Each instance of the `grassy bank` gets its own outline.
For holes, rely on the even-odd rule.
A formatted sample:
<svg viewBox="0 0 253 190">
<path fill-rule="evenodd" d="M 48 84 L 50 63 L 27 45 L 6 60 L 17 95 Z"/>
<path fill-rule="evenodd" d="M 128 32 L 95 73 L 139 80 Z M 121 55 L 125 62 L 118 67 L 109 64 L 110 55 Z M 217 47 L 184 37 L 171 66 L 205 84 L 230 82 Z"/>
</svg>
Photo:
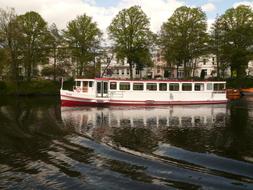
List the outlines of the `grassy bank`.
<svg viewBox="0 0 253 190">
<path fill-rule="evenodd" d="M 0 81 L 0 95 L 57 95 L 59 94 L 60 86 L 60 82 L 56 81 L 42 80 L 38 80 L 34 81 L 30 81 L 30 82 L 23 81 L 16 83 L 8 81 Z M 65 82 L 64 83 L 64 88 L 67 89 L 71 89 L 73 85 L 73 81 L 67 81 Z"/>
</svg>

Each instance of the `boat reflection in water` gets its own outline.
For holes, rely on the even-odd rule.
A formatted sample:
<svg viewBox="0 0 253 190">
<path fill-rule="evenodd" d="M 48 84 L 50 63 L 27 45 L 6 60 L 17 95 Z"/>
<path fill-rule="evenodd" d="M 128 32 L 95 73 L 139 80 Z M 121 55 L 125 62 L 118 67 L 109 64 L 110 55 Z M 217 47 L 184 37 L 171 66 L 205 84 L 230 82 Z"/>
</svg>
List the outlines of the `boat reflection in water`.
<svg viewBox="0 0 253 190">
<path fill-rule="evenodd" d="M 136 176 L 145 176 L 149 175 L 156 176 L 156 182 L 162 185 L 166 181 L 175 180 L 180 183 L 182 182 L 185 189 L 189 189 L 188 185 L 194 189 L 209 187 L 216 189 L 249 189 L 253 188 L 249 183 L 253 183 L 252 165 L 247 158 L 251 158 L 251 153 L 242 146 L 240 148 L 240 153 L 232 151 L 239 146 L 234 146 L 238 142 L 237 135 L 238 131 L 234 127 L 230 127 L 230 120 L 233 115 L 236 120 L 234 112 L 229 112 L 226 105 L 190 105 L 188 106 L 148 107 L 110 107 L 106 108 L 86 107 L 62 107 L 61 114 L 64 125 L 75 131 L 80 138 L 73 137 L 70 141 L 79 145 L 83 145 L 94 148 L 97 153 L 102 155 L 106 154 L 114 163 L 109 169 L 114 170 L 121 171 L 125 168 L 141 167 L 138 172 L 143 171 Z M 118 161 L 128 165 L 119 167 Z M 100 164 L 104 162 L 100 160 Z"/>
<path fill-rule="evenodd" d="M 115 127 L 160 127 L 164 126 L 181 127 L 211 127 L 218 124 L 225 125 L 225 118 L 227 111 L 226 105 L 206 105 L 196 106 L 190 105 L 188 106 L 181 106 L 159 107 L 118 107 L 101 108 L 95 107 L 62 107 L 61 112 L 62 118 L 65 123 L 69 123 L 70 122 L 75 125 L 77 131 L 82 131 L 86 127 L 90 129 L 94 127 L 100 127 L 104 126 Z"/>
</svg>

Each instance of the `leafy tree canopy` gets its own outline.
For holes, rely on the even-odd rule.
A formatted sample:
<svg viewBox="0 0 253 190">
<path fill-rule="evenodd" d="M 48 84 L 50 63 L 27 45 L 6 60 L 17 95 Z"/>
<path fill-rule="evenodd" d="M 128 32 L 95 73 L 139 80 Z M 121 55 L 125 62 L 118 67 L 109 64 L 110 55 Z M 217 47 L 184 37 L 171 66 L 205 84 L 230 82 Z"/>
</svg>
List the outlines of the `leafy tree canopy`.
<svg viewBox="0 0 253 190">
<path fill-rule="evenodd" d="M 228 9 L 228 10 L 216 20 L 216 25 L 214 25 L 214 30 L 218 30 L 220 38 L 221 48 L 224 58 L 230 65 L 232 71 L 236 71 L 237 78 L 238 77 L 245 75 L 245 68 L 247 67 L 248 61 L 252 58 L 253 46 L 253 10 L 248 6 L 242 5 L 235 8 Z"/>
<path fill-rule="evenodd" d="M 81 16 L 80 16 L 68 23 L 66 32 L 64 30 L 64 35 L 67 42 L 68 43 L 72 53 L 72 56 L 76 58 L 78 62 L 78 72 L 80 76 L 83 76 L 84 66 L 88 64 L 89 62 L 94 61 L 98 49 L 99 49 L 102 33 L 95 22 L 92 22 L 92 18 L 85 14 Z"/>
<path fill-rule="evenodd" d="M 36 12 L 31 11 L 17 17 L 17 21 L 20 28 L 21 38 L 19 39 L 20 51 L 21 56 L 25 67 L 26 77 L 27 80 L 30 80 L 36 73 L 36 65 L 40 64 L 45 62 L 48 54 L 49 52 L 49 40 L 50 36 L 48 31 L 47 24 L 41 16 Z"/>
<path fill-rule="evenodd" d="M 130 73 L 130 77 L 133 78 L 132 69 L 133 63 L 137 64 L 137 67 L 141 68 L 141 65 L 149 64 L 151 61 L 150 57 L 149 49 L 154 40 L 154 36 L 150 29 L 150 23 L 147 15 L 143 12 L 139 6 L 133 6 L 127 9 L 124 9 L 117 14 L 112 21 L 112 22 L 108 28 L 109 34 L 110 39 L 113 41 L 114 49 L 116 53 L 118 58 L 122 59 L 127 58 L 129 65 Z"/>
<path fill-rule="evenodd" d="M 187 65 L 191 60 L 200 56 L 207 50 L 207 46 L 208 36 L 206 31 L 207 29 L 207 25 L 206 16 L 204 12 L 199 8 L 193 8 L 182 6 L 175 10 L 174 14 L 168 19 L 168 21 L 163 24 L 161 29 L 160 40 L 162 47 L 163 53 L 168 63 L 172 63 L 178 65 L 184 64 L 184 70 L 186 76 L 187 74 Z"/>
</svg>

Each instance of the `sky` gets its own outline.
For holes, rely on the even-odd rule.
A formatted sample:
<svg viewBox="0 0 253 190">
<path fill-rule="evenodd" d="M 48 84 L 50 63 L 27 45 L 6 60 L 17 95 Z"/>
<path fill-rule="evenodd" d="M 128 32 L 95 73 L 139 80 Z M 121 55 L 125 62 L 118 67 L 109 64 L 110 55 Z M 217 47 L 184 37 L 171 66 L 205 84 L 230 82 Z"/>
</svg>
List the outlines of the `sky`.
<svg viewBox="0 0 253 190">
<path fill-rule="evenodd" d="M 139 5 L 146 14 L 150 20 L 151 28 L 152 32 L 158 32 L 163 22 L 165 22 L 173 13 L 175 9 L 183 5 L 194 7 L 201 7 L 203 11 L 207 14 L 208 24 L 210 26 L 218 15 L 222 15 L 227 9 L 243 4 L 250 5 L 253 9 L 253 0 L 0 0 L 0 8 L 5 9 L 8 7 L 14 8 L 17 14 L 23 14 L 28 11 L 36 11 L 47 21 L 50 26 L 54 22 L 60 30 L 66 28 L 68 22 L 85 13 L 93 18 L 93 21 L 97 22 L 98 26 L 104 32 L 118 12 L 124 8 L 128 8 L 134 5 Z"/>
</svg>

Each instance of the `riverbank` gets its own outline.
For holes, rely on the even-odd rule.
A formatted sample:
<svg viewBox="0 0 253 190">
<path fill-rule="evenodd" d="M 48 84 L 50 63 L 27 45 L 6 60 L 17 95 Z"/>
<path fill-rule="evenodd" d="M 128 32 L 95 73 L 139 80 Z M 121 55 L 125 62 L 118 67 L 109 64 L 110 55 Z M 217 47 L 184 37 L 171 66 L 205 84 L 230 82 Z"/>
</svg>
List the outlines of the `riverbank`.
<svg viewBox="0 0 253 190">
<path fill-rule="evenodd" d="M 16 83 L 8 81 L 0 81 L 0 95 L 17 95 L 21 96 L 40 95 L 49 95 L 47 96 L 59 95 L 60 85 L 61 87 L 60 81 L 40 80 L 33 80 L 35 81 L 26 82 L 28 81 L 23 81 Z M 252 88 L 253 86 L 253 78 L 247 78 L 235 79 L 229 78 L 231 79 L 227 79 L 227 88 L 234 88 L 238 89 L 245 88 Z M 64 81 L 64 89 L 72 89 L 74 83 L 73 79 L 68 81 Z"/>
<path fill-rule="evenodd" d="M 35 81 L 29 81 L 31 82 L 22 81 L 17 83 L 8 81 L 0 81 L 0 95 L 13 95 L 24 96 L 41 95 L 45 95 L 50 96 L 59 95 L 60 86 L 61 86 L 60 82 L 59 81 L 41 80 L 37 80 Z M 71 89 L 73 85 L 73 81 L 67 81 L 65 82 L 64 83 L 64 88 L 67 89 Z"/>
</svg>

